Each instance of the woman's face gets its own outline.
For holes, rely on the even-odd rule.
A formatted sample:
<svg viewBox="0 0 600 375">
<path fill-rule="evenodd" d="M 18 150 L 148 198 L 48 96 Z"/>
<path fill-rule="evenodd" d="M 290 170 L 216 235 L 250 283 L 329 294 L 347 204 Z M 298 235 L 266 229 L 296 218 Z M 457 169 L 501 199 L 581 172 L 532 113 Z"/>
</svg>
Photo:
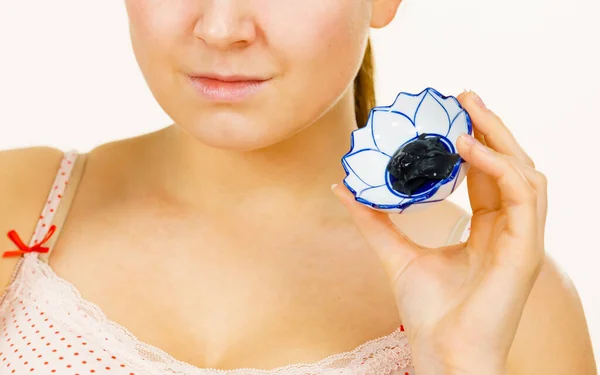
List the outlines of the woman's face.
<svg viewBox="0 0 600 375">
<path fill-rule="evenodd" d="M 212 147 L 236 150 L 251 150 L 269 146 L 289 137 L 315 122 L 336 104 L 349 89 L 361 64 L 376 3 L 388 8 L 393 0 L 311 0 L 294 1 L 253 0 L 126 0 L 133 48 L 142 72 L 155 98 L 168 115 L 191 136 Z M 221 82 L 225 80 L 239 81 L 244 80 L 258 80 L 263 82 Z"/>
</svg>

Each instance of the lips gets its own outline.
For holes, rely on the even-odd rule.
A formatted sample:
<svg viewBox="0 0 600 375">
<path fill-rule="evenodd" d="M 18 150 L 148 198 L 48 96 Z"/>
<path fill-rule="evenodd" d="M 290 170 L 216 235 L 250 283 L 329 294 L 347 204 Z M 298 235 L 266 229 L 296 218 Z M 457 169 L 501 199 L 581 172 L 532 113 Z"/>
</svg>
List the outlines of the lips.
<svg viewBox="0 0 600 375">
<path fill-rule="evenodd" d="M 259 84 L 265 80 L 233 79 L 218 79 L 206 77 L 192 77 L 192 80 L 200 84 L 212 87 L 216 89 L 221 88 L 228 88 L 241 87 L 246 85 Z"/>
<path fill-rule="evenodd" d="M 207 74 L 194 74 L 190 76 L 193 78 L 213 80 L 217 81 L 226 82 L 258 82 L 268 80 L 262 77 L 256 76 L 232 75 Z"/>
<path fill-rule="evenodd" d="M 195 89 L 199 93 L 207 100 L 219 102 L 232 102 L 244 100 L 262 89 L 269 80 L 255 77 L 239 76 L 197 75 L 199 76 L 189 76 L 189 79 Z"/>
</svg>

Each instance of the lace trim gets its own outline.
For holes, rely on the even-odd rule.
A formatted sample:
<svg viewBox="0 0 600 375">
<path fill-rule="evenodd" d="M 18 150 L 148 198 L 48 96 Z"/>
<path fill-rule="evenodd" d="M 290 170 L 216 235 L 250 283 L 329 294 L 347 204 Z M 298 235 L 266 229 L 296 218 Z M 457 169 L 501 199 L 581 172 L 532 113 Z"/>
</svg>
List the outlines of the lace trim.
<svg viewBox="0 0 600 375">
<path fill-rule="evenodd" d="M 197 367 L 191 364 L 176 359 L 158 347 L 142 342 L 125 327 L 109 319 L 98 305 L 84 299 L 74 285 L 63 279 L 54 272 L 49 265 L 28 254 L 24 258 L 19 274 L 9 289 L 8 298 L 0 307 L 0 314 L 10 302 L 20 298 L 46 303 L 55 313 L 52 317 L 73 331 L 91 337 L 98 344 L 106 344 L 105 350 L 116 353 L 133 367 L 143 370 L 145 374 L 206 375 L 284 375 L 333 374 L 387 375 L 396 370 L 411 370 L 412 366 L 411 353 L 405 332 L 398 329 L 388 335 L 368 341 L 351 351 L 334 354 L 314 363 L 297 363 L 268 370 L 252 368 L 242 368 L 230 370 Z M 81 314 L 72 314 L 75 310 Z"/>
<path fill-rule="evenodd" d="M 43 228 L 50 225 L 59 205 L 65 190 L 72 171 L 72 168 L 80 153 L 75 149 L 71 149 L 63 153 L 57 173 L 53 181 L 52 187 L 49 192 L 44 206 L 41 212 L 33 234 L 28 244 L 29 248 L 43 239 L 47 232 Z M 23 257 L 21 257 L 11 272 L 10 283 L 11 286 L 15 281 L 23 263 Z M 0 295 L 0 311 L 2 311 L 1 307 L 8 292 L 8 287 Z"/>
</svg>

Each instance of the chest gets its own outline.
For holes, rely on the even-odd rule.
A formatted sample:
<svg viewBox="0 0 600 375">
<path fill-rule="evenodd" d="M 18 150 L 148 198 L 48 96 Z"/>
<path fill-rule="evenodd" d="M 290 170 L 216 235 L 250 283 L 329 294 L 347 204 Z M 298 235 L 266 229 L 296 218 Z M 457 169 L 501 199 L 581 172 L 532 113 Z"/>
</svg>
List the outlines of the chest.
<svg viewBox="0 0 600 375">
<path fill-rule="evenodd" d="M 359 235 L 333 226 L 321 233 L 300 230 L 293 236 L 273 236 L 271 241 L 264 241 L 262 236 L 252 237 L 249 231 L 232 232 L 226 237 L 219 227 L 199 229 L 204 235 L 197 237 L 186 236 L 190 228 L 173 225 L 161 226 L 146 236 L 120 237 L 118 247 L 107 234 L 116 227 L 95 227 L 97 242 L 83 244 L 77 233 L 91 233 L 91 228 L 76 230 L 73 224 L 71 229 L 63 232 L 50 263 L 55 272 L 77 286 L 83 297 L 99 305 L 110 319 L 128 328 L 141 340 L 161 348 L 181 360 L 203 367 L 226 368 L 274 368 L 288 363 L 313 362 L 331 354 L 350 350 L 365 342 L 389 333 L 400 324 L 392 295 L 384 273 L 374 254 L 361 244 Z"/>
</svg>

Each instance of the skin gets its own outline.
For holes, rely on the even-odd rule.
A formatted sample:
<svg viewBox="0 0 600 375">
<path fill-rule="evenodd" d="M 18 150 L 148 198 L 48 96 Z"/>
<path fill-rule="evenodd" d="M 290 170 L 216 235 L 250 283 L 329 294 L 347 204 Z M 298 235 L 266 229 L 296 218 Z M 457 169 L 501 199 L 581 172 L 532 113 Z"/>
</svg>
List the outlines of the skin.
<svg viewBox="0 0 600 375">
<path fill-rule="evenodd" d="M 271 368 L 299 362 L 313 362 L 331 354 L 349 350 L 371 339 L 390 333 L 403 322 L 398 310 L 397 295 L 384 262 L 355 224 L 355 217 L 333 195 L 328 186 L 344 177 L 338 160 L 349 148 L 350 132 L 355 129 L 352 83 L 362 59 L 370 27 L 383 27 L 392 21 L 401 0 L 354 0 L 343 2 L 291 2 L 216 0 L 125 0 L 134 52 L 150 90 L 175 123 L 154 133 L 101 145 L 90 152 L 86 172 L 49 263 L 58 274 L 78 287 L 84 297 L 101 306 L 109 318 L 127 327 L 143 341 L 158 346 L 183 361 L 199 366 L 227 369 L 240 367 Z M 505 364 L 510 374 L 596 373 L 585 320 L 574 286 L 546 255 L 524 306 L 522 317 Z M 0 201 L 0 228 L 17 230 L 24 238 L 32 234 L 31 219 L 39 214 L 62 152 L 44 147 L 0 152 L 0 164 L 6 167 L 0 180 L 0 195 L 15 198 Z M 185 81 L 186 73 L 246 74 L 271 79 L 265 90 L 244 102 L 235 104 L 211 103 L 198 96 Z M 391 217 L 397 228 L 419 246 L 442 247 L 464 212 L 447 201 L 422 213 Z M 3 259 L 0 274 L 5 286 L 16 259 Z M 8 239 L 0 239 L 0 248 L 13 249 Z M 490 125 L 491 133 L 500 126 Z"/>
</svg>

